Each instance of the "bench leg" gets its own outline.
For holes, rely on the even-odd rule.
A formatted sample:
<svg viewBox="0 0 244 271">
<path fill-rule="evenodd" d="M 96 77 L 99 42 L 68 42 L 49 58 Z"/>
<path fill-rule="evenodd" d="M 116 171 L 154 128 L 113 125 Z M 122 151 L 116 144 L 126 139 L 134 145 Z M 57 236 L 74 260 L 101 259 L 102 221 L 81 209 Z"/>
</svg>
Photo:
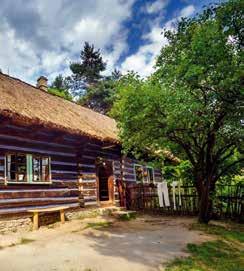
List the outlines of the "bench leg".
<svg viewBox="0 0 244 271">
<path fill-rule="evenodd" d="M 60 210 L 60 219 L 62 224 L 66 223 L 65 222 L 65 215 L 64 210 Z"/>
<path fill-rule="evenodd" d="M 39 224 L 39 214 L 38 213 L 34 213 L 33 218 L 33 230 L 38 230 Z"/>
</svg>

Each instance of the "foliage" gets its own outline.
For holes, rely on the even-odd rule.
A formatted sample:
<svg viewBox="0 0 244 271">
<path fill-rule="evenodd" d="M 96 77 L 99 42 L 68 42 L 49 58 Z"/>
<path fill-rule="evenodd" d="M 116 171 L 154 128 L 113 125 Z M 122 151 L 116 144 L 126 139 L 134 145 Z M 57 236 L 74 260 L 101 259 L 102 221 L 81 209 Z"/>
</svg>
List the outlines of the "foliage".
<svg viewBox="0 0 244 271">
<path fill-rule="evenodd" d="M 68 90 L 62 89 L 53 88 L 49 88 L 48 91 L 50 93 L 54 95 L 58 96 L 67 100 L 72 101 L 73 99 L 72 95 L 70 94 Z"/>
<path fill-rule="evenodd" d="M 168 181 L 181 180 L 183 185 L 186 185 L 190 183 L 188 182 L 193 182 L 192 177 L 192 168 L 191 163 L 187 160 L 183 160 L 177 165 L 165 165 L 163 169 L 164 171 L 164 178 Z"/>
<path fill-rule="evenodd" d="M 66 78 L 64 78 L 60 73 L 54 80 L 51 85 L 51 88 L 53 88 L 61 90 L 67 90 L 68 88 L 68 83 Z"/>
<path fill-rule="evenodd" d="M 235 0 L 215 6 L 210 6 L 201 14 L 189 19 L 183 19 L 179 22 L 176 30 L 167 30 L 164 34 L 168 41 L 168 45 L 163 47 L 157 61 L 155 74 L 147 80 L 142 80 L 135 74 L 131 73 L 121 78 L 118 85 L 119 93 L 118 98 L 112 111 L 113 116 L 117 118 L 123 143 L 125 150 L 135 153 L 139 153 L 144 149 L 161 149 L 165 147 L 177 150 L 181 148 L 182 158 L 190 161 L 195 184 L 197 188 L 200 200 L 200 210 L 199 219 L 203 222 L 208 222 L 210 218 L 212 205 L 209 195 L 213 193 L 215 184 L 220 177 L 226 174 L 237 164 L 243 162 L 243 155 L 234 155 L 236 150 L 240 150 L 243 143 L 241 139 L 242 127 L 240 123 L 243 98 L 243 90 L 241 86 L 243 66 L 243 57 L 241 31 L 239 19 L 243 16 L 243 1 Z"/>
<path fill-rule="evenodd" d="M 52 83 L 49 89 L 48 88 L 48 92 L 55 95 L 70 101 L 74 100 L 73 99 L 72 95 L 69 93 L 68 88 L 68 83 L 66 79 L 60 74 L 61 75 L 56 76 L 56 77 Z"/>
<path fill-rule="evenodd" d="M 115 70 L 112 74 L 111 76 L 107 77 L 100 81 L 96 84 L 89 87 L 87 89 L 84 95 L 80 97 L 78 103 L 94 110 L 103 114 L 108 114 L 109 110 L 110 111 L 116 96 L 115 97 L 116 89 L 116 83 L 118 79 L 119 79 L 121 75 L 119 71 Z"/>
<path fill-rule="evenodd" d="M 94 45 L 91 45 L 87 42 L 85 42 L 84 46 L 80 54 L 80 62 L 74 62 L 70 64 L 70 68 L 73 74 L 66 79 L 69 81 L 69 86 L 75 96 L 81 96 L 84 92 L 87 87 L 94 85 L 101 79 L 101 72 L 105 70 L 107 64 L 103 60 L 101 55 L 100 50 L 95 50 Z"/>
</svg>

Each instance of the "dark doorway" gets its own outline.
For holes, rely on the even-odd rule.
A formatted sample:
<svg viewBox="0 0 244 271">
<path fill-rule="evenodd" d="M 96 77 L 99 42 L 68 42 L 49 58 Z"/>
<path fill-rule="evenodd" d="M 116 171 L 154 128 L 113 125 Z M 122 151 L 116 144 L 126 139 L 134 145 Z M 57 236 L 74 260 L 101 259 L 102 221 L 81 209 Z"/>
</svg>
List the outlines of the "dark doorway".
<svg viewBox="0 0 244 271">
<path fill-rule="evenodd" d="M 114 193 L 113 192 L 114 186 L 113 181 L 114 183 L 113 176 L 113 171 L 112 162 L 106 161 L 99 161 L 101 162 L 97 163 L 97 169 L 98 189 L 98 200 L 101 202 L 113 202 L 113 197 Z"/>
</svg>

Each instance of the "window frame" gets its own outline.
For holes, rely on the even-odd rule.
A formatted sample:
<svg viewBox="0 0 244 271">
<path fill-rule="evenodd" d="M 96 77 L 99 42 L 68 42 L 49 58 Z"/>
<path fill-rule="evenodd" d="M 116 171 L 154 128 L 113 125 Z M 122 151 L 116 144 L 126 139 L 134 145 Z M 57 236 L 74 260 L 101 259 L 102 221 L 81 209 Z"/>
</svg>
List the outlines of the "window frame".
<svg viewBox="0 0 244 271">
<path fill-rule="evenodd" d="M 154 167 L 150 166 L 146 166 L 147 174 L 146 179 L 147 177 L 147 183 L 154 183 L 155 182 Z M 153 170 L 152 171 L 152 175 L 153 179 L 151 182 L 148 177 L 149 177 L 148 170 L 149 169 Z"/>
<path fill-rule="evenodd" d="M 134 163 L 134 168 L 135 182 L 137 183 L 155 183 L 155 176 L 154 167 L 146 165 L 147 166 L 144 166 L 140 164 Z M 138 167 L 142 168 L 143 175 L 142 177 L 142 181 L 137 181 L 136 167 Z M 152 171 L 152 175 L 153 179 L 152 182 L 149 179 L 148 169 L 151 169 Z M 146 170 L 147 176 L 144 176 L 145 168 Z"/>
<path fill-rule="evenodd" d="M 32 184 L 36 185 L 41 184 L 52 184 L 51 165 L 51 157 L 37 154 L 24 153 L 18 152 L 8 152 L 10 153 L 5 153 L 5 157 L 4 162 L 5 163 L 4 168 L 5 183 L 8 184 L 27 184 L 25 185 Z M 13 180 L 9 179 L 8 173 L 8 156 L 12 156 L 10 155 L 22 155 L 26 156 L 26 169 L 27 181 L 21 181 Z M 49 180 L 47 181 L 42 181 L 44 180 L 38 181 L 34 181 L 33 166 L 33 157 L 46 158 L 48 159 L 49 175 Z"/>
<path fill-rule="evenodd" d="M 144 170 L 143 165 L 139 164 L 134 163 L 136 164 L 134 164 L 134 168 L 135 182 L 138 183 L 143 183 L 144 181 L 144 176 L 142 176 L 142 181 L 137 181 L 136 167 L 141 167 L 144 173 Z"/>
</svg>

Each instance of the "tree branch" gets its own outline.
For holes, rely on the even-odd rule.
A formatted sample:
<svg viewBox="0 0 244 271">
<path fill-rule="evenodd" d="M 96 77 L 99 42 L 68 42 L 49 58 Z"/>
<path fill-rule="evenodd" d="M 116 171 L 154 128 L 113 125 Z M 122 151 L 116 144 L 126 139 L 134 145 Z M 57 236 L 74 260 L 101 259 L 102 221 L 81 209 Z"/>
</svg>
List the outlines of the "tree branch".
<svg viewBox="0 0 244 271">
<path fill-rule="evenodd" d="M 185 143 L 183 140 L 175 135 L 171 134 L 168 134 L 168 138 L 172 141 L 178 144 L 183 148 L 187 155 L 189 159 L 192 164 L 192 165 L 196 165 L 196 162 L 192 153 L 191 154 L 192 149 L 190 145 L 190 144 Z"/>
<path fill-rule="evenodd" d="M 225 167 L 215 178 L 215 181 L 217 181 L 223 174 L 228 172 L 233 166 L 239 163 L 244 162 L 244 158 L 243 158 L 239 160 L 237 160 L 234 162 Z"/>
</svg>

